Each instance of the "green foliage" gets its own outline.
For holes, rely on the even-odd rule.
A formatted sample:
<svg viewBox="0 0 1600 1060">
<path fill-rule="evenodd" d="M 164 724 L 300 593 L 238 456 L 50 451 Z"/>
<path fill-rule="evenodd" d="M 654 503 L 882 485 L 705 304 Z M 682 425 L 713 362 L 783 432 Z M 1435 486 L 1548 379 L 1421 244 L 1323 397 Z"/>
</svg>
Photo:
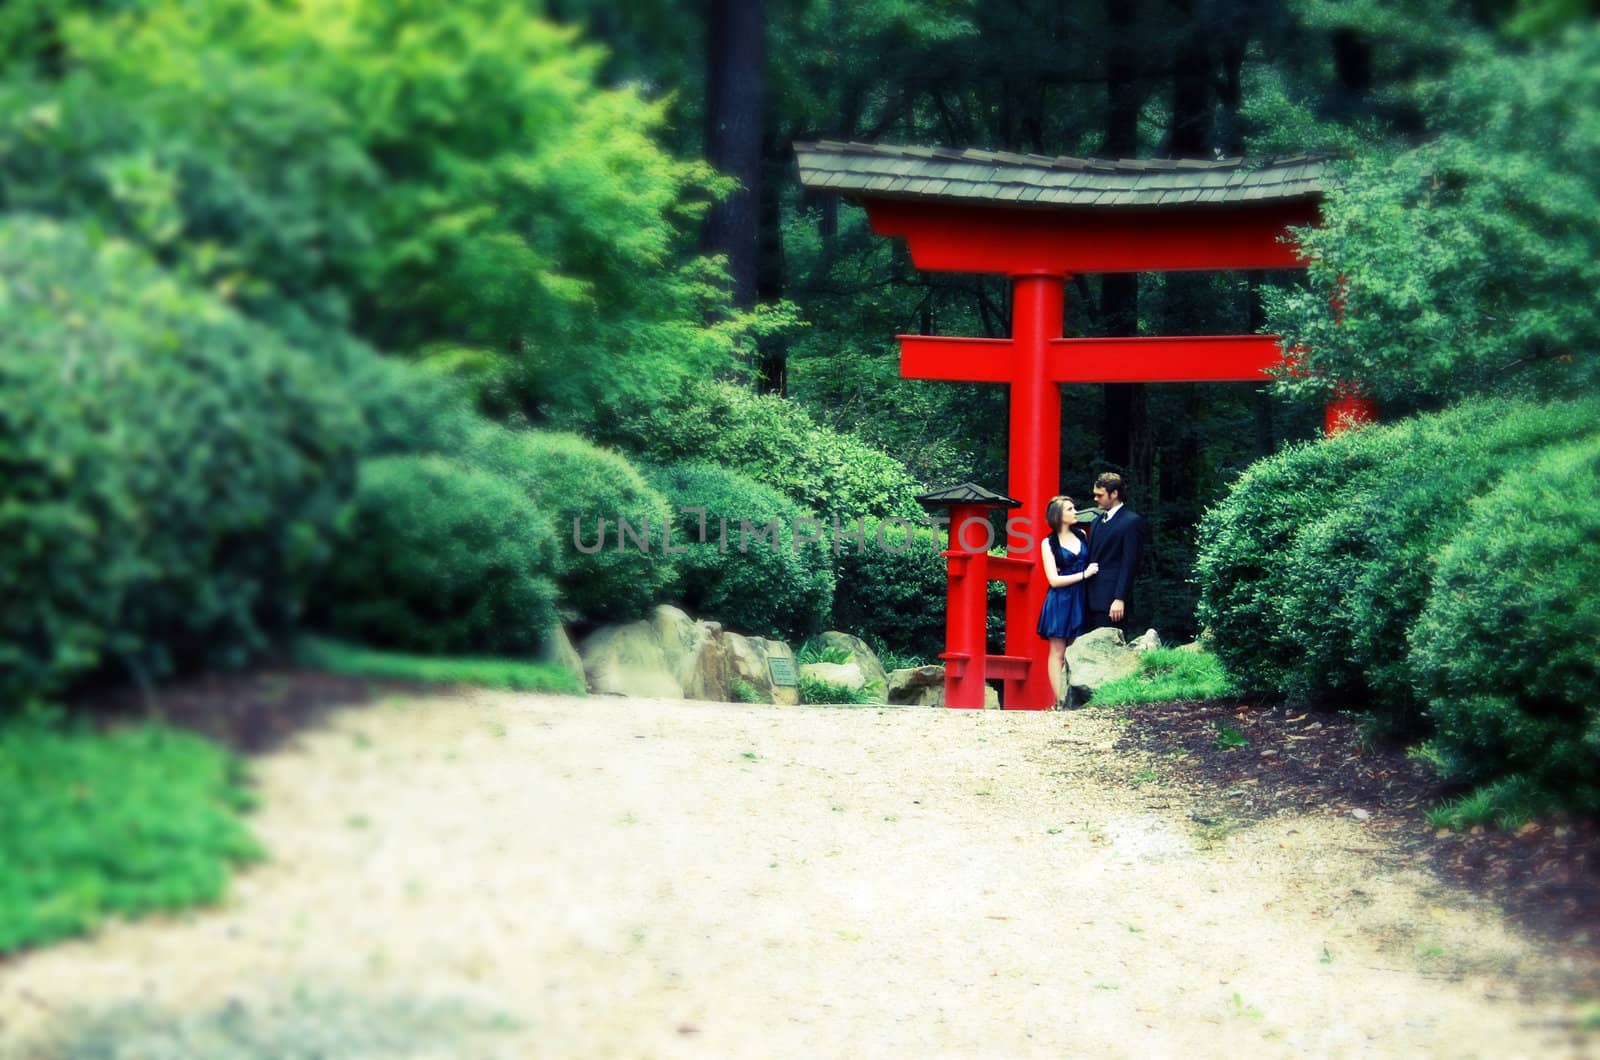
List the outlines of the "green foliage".
<svg viewBox="0 0 1600 1060">
<path fill-rule="evenodd" d="M 1428 601 L 1411 634 L 1411 666 L 1437 731 L 1433 741 L 1442 756 L 1461 765 L 1461 779 L 1480 783 L 1520 777 L 1585 812 L 1600 809 L 1600 662 L 1594 650 L 1600 639 L 1600 528 L 1600 439 L 1591 434 L 1587 440 L 1553 449 L 1542 458 L 1509 470 L 1494 490 L 1471 505 L 1468 519 L 1441 554 Z"/>
<path fill-rule="evenodd" d="M 52 693 L 97 668 L 115 664 L 145 678 L 184 664 L 237 665 L 300 617 L 311 581 L 330 554 L 337 515 L 353 475 L 359 425 L 316 364 L 209 296 L 163 274 L 141 252 L 119 240 L 98 240 L 79 229 L 34 219 L 0 218 L 0 483 L 0 698 L 10 703 Z"/>
<path fill-rule="evenodd" d="M 734 702 L 745 703 L 770 703 L 770 698 L 762 693 L 758 688 L 741 678 L 736 676 L 731 681 L 731 692 Z"/>
<path fill-rule="evenodd" d="M 1142 653 L 1136 674 L 1109 682 L 1096 689 L 1090 701 L 1093 706 L 1125 706 L 1141 704 L 1214 699 L 1234 695 L 1235 687 L 1218 659 L 1209 653 L 1171 649 L 1159 649 Z"/>
<path fill-rule="evenodd" d="M 1305 348 L 1302 375 L 1283 377 L 1279 389 L 1296 395 L 1325 386 L 1329 379 L 1357 379 L 1379 397 L 1409 403 L 1519 387 L 1549 394 L 1600 382 L 1600 317 L 1592 312 L 1593 292 L 1600 287 L 1600 39 L 1600 27 L 1586 26 L 1523 54 L 1501 54 L 1479 39 L 1465 41 L 1461 61 L 1425 98 L 1438 135 L 1418 148 L 1366 152 L 1346 166 L 1322 205 L 1323 226 L 1302 232 L 1304 249 L 1312 259 L 1309 288 L 1280 291 L 1268 301 L 1268 329 L 1284 335 L 1288 345 Z M 1331 302 L 1342 291 L 1342 314 Z"/>
<path fill-rule="evenodd" d="M 1250 740 L 1224 719 L 1217 719 L 1213 726 L 1216 733 L 1213 745 L 1217 750 L 1231 750 L 1248 746 Z"/>
<path fill-rule="evenodd" d="M 799 680 L 799 696 L 801 704 L 814 705 L 862 705 L 882 702 L 873 698 L 871 691 L 867 688 L 855 689 L 810 677 L 802 676 Z"/>
<path fill-rule="evenodd" d="M 1279 602 L 1288 652 L 1284 692 L 1295 699 L 1366 704 L 1381 731 L 1415 731 L 1421 726 L 1422 702 L 1411 687 L 1412 665 L 1404 648 L 1407 634 L 1427 600 L 1434 576 L 1434 558 L 1467 517 L 1467 501 L 1485 492 L 1509 470 L 1527 466 L 1550 444 L 1585 433 L 1600 421 L 1600 401 L 1542 404 L 1493 400 L 1473 400 L 1445 413 L 1370 432 L 1365 442 L 1381 451 L 1381 474 L 1348 485 L 1340 506 L 1301 527 L 1285 557 L 1284 594 Z"/>
<path fill-rule="evenodd" d="M 1557 807 L 1557 800 L 1547 791 L 1525 777 L 1517 776 L 1486 784 L 1466 795 L 1426 811 L 1426 817 L 1431 827 L 1461 831 L 1477 826 L 1493 826 L 1506 831 L 1513 831 L 1529 821 L 1548 813 Z"/>
<path fill-rule="evenodd" d="M 307 319 L 353 331 L 382 347 L 421 355 L 466 378 L 493 408 L 581 423 L 610 407 L 652 402 L 685 381 L 732 366 L 753 321 L 728 311 L 718 266 L 692 254 L 698 221 L 713 193 L 726 187 L 704 163 L 676 161 L 657 146 L 665 110 L 629 89 L 601 90 L 594 81 L 604 53 L 514 4 L 474 0 L 423 11 L 410 4 L 339 0 L 307 6 L 248 0 L 151 0 L 59 25 L 69 63 L 62 77 L 15 75 L 0 90 L 0 205 L 83 215 L 156 249 L 177 270 L 276 323 Z"/>
<path fill-rule="evenodd" d="M 713 464 L 694 462 L 650 470 L 647 477 L 674 507 L 673 549 L 683 548 L 681 581 L 676 589 L 686 611 L 717 620 L 736 631 L 786 639 L 801 639 L 821 631 L 827 623 L 835 582 L 826 541 L 814 515 L 770 488 Z M 703 527 L 698 513 L 683 509 L 703 509 L 706 513 Z"/>
<path fill-rule="evenodd" d="M 800 665 L 817 663 L 840 664 L 849 664 L 854 658 L 854 654 L 841 647 L 822 644 L 813 637 L 804 642 L 796 653 L 796 662 Z"/>
<path fill-rule="evenodd" d="M 659 550 L 644 556 L 623 546 L 620 520 L 656 539 L 673 518 L 672 508 L 624 456 L 569 434 L 509 430 L 488 425 L 478 432 L 470 451 L 471 463 L 517 483 L 539 511 L 552 518 L 562 562 L 557 581 L 563 605 L 590 620 L 627 620 L 643 616 L 678 579 L 678 558 Z"/>
<path fill-rule="evenodd" d="M 555 665 L 514 659 L 424 656 L 376 650 L 353 644 L 320 637 L 306 636 L 298 639 L 294 649 L 295 661 L 302 665 L 345 675 L 428 684 L 471 685 L 514 691 L 584 694 L 585 688 L 572 673 Z"/>
<path fill-rule="evenodd" d="M 758 480 L 831 523 L 837 518 L 847 529 L 857 517 L 878 518 L 894 515 L 913 520 L 922 514 L 914 499 L 921 489 L 899 461 L 867 445 L 850 433 L 818 425 L 799 404 L 774 396 L 759 396 L 731 383 L 705 383 L 681 390 L 670 402 L 626 410 L 602 429 L 606 437 L 662 465 L 701 458 Z"/>
<path fill-rule="evenodd" d="M 945 543 L 941 532 L 925 526 L 913 526 L 908 545 L 905 525 L 893 522 L 869 522 L 865 529 L 866 547 L 857 553 L 854 540 L 837 541 L 838 586 L 835 592 L 833 618 L 839 628 L 859 631 L 876 646 L 921 658 L 935 658 L 944 648 L 947 583 L 945 559 L 940 555 Z"/>
<path fill-rule="evenodd" d="M 1321 441 L 1296 445 L 1249 467 L 1226 497 L 1205 513 L 1199 528 L 1195 573 L 1201 591 L 1196 611 L 1201 625 L 1211 633 L 1215 651 L 1225 668 L 1247 690 L 1280 692 L 1289 686 L 1292 648 L 1283 608 L 1291 590 L 1288 560 L 1301 529 L 1337 510 L 1352 492 L 1378 474 L 1393 448 L 1388 443 L 1408 429 L 1402 427 L 1349 431 Z"/>
<path fill-rule="evenodd" d="M 321 623 L 332 632 L 378 646 L 439 654 L 475 652 L 515 656 L 539 650 L 556 620 L 553 577 L 559 569 L 559 552 L 549 523 L 515 483 L 439 456 L 393 456 L 362 462 L 349 530 L 319 596 L 328 604 Z"/>
<path fill-rule="evenodd" d="M 0 892 L 0 956 L 27 946 L 79 934 L 110 914 L 136 915 L 214 901 L 224 893 L 229 867 L 259 857 L 259 850 L 239 818 L 249 801 L 238 760 L 197 737 L 153 725 L 99 734 L 85 727 L 63 728 L 30 719 L 0 723 Z"/>
</svg>

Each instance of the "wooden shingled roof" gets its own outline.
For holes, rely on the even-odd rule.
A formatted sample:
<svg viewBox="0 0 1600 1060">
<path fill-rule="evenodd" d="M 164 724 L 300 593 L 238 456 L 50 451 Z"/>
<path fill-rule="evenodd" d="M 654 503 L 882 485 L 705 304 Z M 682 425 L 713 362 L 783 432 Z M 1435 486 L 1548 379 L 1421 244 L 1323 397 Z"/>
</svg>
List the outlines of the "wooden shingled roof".
<svg viewBox="0 0 1600 1060">
<path fill-rule="evenodd" d="M 1308 155 L 1268 160 L 1109 160 L 950 149 L 822 141 L 794 144 L 802 183 L 808 189 L 833 191 L 852 198 L 936 199 L 956 202 L 1063 207 L 1152 207 L 1316 200 L 1322 196 L 1325 156 Z"/>
</svg>

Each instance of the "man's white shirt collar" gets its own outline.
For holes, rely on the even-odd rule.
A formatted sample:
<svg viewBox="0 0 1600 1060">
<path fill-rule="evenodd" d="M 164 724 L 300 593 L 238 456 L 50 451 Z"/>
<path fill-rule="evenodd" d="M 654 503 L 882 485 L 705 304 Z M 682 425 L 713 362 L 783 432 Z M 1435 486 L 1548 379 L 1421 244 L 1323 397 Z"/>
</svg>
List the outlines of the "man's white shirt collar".
<svg viewBox="0 0 1600 1060">
<path fill-rule="evenodd" d="M 1111 509 L 1106 510 L 1101 519 L 1102 522 L 1108 522 L 1123 506 L 1120 502 Z"/>
</svg>

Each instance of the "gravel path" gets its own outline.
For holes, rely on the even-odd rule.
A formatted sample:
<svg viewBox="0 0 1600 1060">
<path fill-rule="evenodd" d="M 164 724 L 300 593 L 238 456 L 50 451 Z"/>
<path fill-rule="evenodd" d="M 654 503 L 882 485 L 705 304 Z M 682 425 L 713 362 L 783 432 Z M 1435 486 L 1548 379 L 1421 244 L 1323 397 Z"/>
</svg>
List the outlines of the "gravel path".
<svg viewBox="0 0 1600 1060">
<path fill-rule="evenodd" d="M 1484 908 L 1411 869 L 1386 868 L 1381 841 L 1350 818 L 1283 816 L 1231 831 L 1149 777 L 1151 763 L 1118 746 L 1114 715 L 776 707 L 483 693 L 351 709 L 256 764 L 263 802 L 254 824 L 273 859 L 240 875 L 224 907 L 166 920 L 111 924 L 97 936 L 0 964 L 0 1055 L 34 1057 L 658 1057 L 1463 1056 L 1582 1055 L 1577 1003 L 1559 993 L 1564 970 Z"/>
</svg>

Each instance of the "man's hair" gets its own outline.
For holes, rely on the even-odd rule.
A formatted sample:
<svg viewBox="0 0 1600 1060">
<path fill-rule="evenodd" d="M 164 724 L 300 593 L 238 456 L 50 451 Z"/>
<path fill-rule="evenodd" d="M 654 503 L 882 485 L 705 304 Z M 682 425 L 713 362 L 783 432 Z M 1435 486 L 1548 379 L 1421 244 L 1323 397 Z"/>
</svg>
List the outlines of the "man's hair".
<svg viewBox="0 0 1600 1060">
<path fill-rule="evenodd" d="M 1093 484 L 1098 488 L 1104 489 L 1107 493 L 1116 492 L 1118 501 L 1125 504 L 1129 501 L 1128 490 L 1124 479 L 1120 474 L 1113 472 L 1107 472 L 1099 475 Z"/>
<path fill-rule="evenodd" d="M 1052 532 L 1058 533 L 1063 522 L 1064 504 L 1076 504 L 1070 496 L 1060 495 L 1052 498 L 1047 504 L 1046 521 Z"/>
</svg>

